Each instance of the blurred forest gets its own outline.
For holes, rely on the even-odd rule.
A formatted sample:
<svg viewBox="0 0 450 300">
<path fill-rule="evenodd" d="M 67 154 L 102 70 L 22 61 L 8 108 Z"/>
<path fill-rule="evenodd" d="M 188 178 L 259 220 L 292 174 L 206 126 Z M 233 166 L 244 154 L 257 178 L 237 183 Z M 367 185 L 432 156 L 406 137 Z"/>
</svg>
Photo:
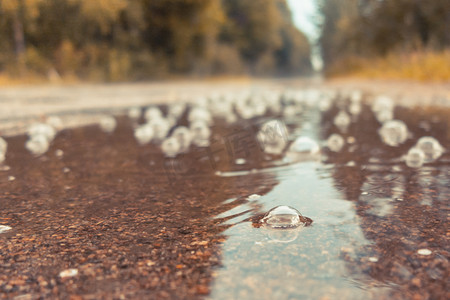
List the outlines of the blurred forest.
<svg viewBox="0 0 450 300">
<path fill-rule="evenodd" d="M 294 27 L 286 0 L 88 0 L 0 0 L 0 74 L 11 77 L 39 76 L 56 80 L 60 78 L 80 78 L 84 80 L 105 81 L 140 80 L 178 75 L 208 76 L 221 74 L 284 75 L 310 71 L 310 49 L 306 37 Z"/>
<path fill-rule="evenodd" d="M 323 16 L 322 31 L 320 42 L 323 58 L 328 74 L 357 72 L 387 77 L 398 77 L 420 79 L 441 79 L 450 80 L 450 0 L 317 0 L 319 4 L 319 12 Z"/>
</svg>

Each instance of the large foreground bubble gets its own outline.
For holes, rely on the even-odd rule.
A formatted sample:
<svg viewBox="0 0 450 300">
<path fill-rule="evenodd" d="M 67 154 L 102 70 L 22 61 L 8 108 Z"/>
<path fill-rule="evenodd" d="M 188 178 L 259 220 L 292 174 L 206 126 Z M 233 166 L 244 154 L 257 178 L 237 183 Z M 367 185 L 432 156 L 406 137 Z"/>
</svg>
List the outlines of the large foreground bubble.
<svg viewBox="0 0 450 300">
<path fill-rule="evenodd" d="M 267 212 L 267 213 L 261 221 L 264 225 L 270 228 L 277 229 L 283 229 L 296 228 L 304 225 L 300 218 L 301 215 L 299 211 L 292 207 L 288 206 L 278 206 Z"/>
</svg>

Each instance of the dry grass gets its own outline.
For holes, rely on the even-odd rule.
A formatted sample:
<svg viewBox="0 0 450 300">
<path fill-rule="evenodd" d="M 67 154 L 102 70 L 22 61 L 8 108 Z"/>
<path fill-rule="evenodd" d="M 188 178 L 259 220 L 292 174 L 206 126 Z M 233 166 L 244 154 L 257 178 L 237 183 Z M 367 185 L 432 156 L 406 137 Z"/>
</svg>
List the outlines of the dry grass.
<svg viewBox="0 0 450 300">
<path fill-rule="evenodd" d="M 450 81 L 450 50 L 446 50 L 441 52 L 425 51 L 403 54 L 405 53 L 393 53 L 381 58 L 363 58 L 353 57 L 341 60 L 340 62 L 332 66 L 326 74 L 331 77 L 352 77 L 376 79 L 409 79 L 421 81 L 436 82 L 446 82 Z"/>
</svg>

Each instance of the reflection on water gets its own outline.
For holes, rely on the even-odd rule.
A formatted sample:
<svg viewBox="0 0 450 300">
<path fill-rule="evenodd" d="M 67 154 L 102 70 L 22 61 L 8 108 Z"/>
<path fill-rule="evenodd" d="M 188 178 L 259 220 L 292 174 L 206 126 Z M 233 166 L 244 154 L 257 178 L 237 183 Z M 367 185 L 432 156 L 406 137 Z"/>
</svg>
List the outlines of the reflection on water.
<svg viewBox="0 0 450 300">
<path fill-rule="evenodd" d="M 290 299 L 302 297 L 310 299 L 326 299 L 435 298 L 442 294 L 442 283 L 448 276 L 449 251 L 445 230 L 449 227 L 445 208 L 450 194 L 450 166 L 448 162 L 448 152 L 443 154 L 438 163 L 432 163 L 416 169 L 407 167 L 402 158 L 420 137 L 432 133 L 449 148 L 450 125 L 448 118 L 450 111 L 445 108 L 427 111 L 398 108 L 393 109 L 392 115 L 406 123 L 410 132 L 406 140 L 405 132 L 400 132 L 403 145 L 394 148 L 383 144 L 385 137 L 377 132 L 380 126 L 367 107 L 362 106 L 362 114 L 353 118 L 353 124 L 344 127 L 332 117 L 341 114 L 336 108 L 324 112 L 320 126 L 314 120 L 314 112 L 307 112 L 309 127 L 298 121 L 296 128 L 289 128 L 297 134 L 309 136 L 324 142 L 331 135 L 335 140 L 328 140 L 330 151 L 323 155 L 325 164 L 310 162 L 297 163 L 283 168 L 270 168 L 265 170 L 280 182 L 271 191 L 254 201 L 245 202 L 217 216 L 226 219 L 226 224 L 235 224 L 224 232 L 228 238 L 223 248 L 223 267 L 216 271 L 211 299 Z M 278 205 L 290 205 L 314 220 L 313 226 L 294 230 L 276 231 L 252 227 L 249 222 L 241 222 L 247 218 Z M 346 141 L 336 139 L 339 130 Z M 429 125 L 424 130 L 421 125 L 424 121 Z"/>
<path fill-rule="evenodd" d="M 279 183 L 268 193 L 253 201 L 248 201 L 218 216 L 219 218 L 234 217 L 226 220 L 226 224 L 236 224 L 223 232 L 228 238 L 223 248 L 223 268 L 216 271 L 211 299 L 287 299 L 303 297 L 318 299 L 325 297 L 351 299 L 371 298 L 385 294 L 385 288 L 381 283 L 371 280 L 368 275 L 356 269 L 349 273 L 344 257 L 354 257 L 362 247 L 370 245 L 361 228 L 354 204 L 346 200 L 345 195 L 334 186 L 332 176 L 333 169 L 314 161 L 307 161 L 282 168 L 272 168 L 268 174 L 275 177 Z M 266 211 L 278 205 L 286 205 L 294 207 L 302 214 L 314 220 L 312 226 L 285 230 L 271 230 L 267 228 L 254 228 L 250 222 L 241 222 L 247 217 Z M 320 128 L 317 124 L 319 115 L 310 112 L 308 121 L 314 124 L 296 132 L 301 135 L 316 138 Z"/>
<path fill-rule="evenodd" d="M 8 138 L 8 153 L 0 174 L 1 224 L 9 228 L 0 236 L 14 253 L 0 257 L 0 279 L 18 283 L 30 269 L 41 271 L 29 277 L 35 283 L 39 274 L 49 283 L 62 271 L 74 268 L 79 269 L 81 294 L 100 299 L 105 291 L 119 298 L 121 291 L 113 288 L 127 286 L 130 297 L 138 295 L 179 298 L 188 295 L 207 294 L 210 282 L 210 299 L 288 299 L 292 298 L 323 299 L 438 298 L 445 290 L 445 279 L 449 277 L 449 249 L 446 237 L 448 225 L 447 204 L 450 194 L 450 154 L 440 150 L 438 160 L 423 157 L 424 165 L 416 164 L 411 169 L 403 159 L 421 137 L 433 135 L 445 149 L 450 149 L 449 108 L 409 109 L 391 106 L 372 112 L 368 105 L 353 101 L 348 109 L 344 97 L 335 103 L 319 101 L 317 109 L 312 103 L 287 103 L 278 117 L 284 116 L 289 133 L 270 143 L 270 128 L 264 132 L 263 148 L 257 134 L 272 116 L 261 113 L 249 116 L 246 106 L 237 111 L 241 121 L 232 124 L 225 118 L 216 120 L 209 133 L 208 147 L 192 147 L 190 151 L 182 151 L 187 128 L 181 127 L 172 133 L 182 147 L 175 152 L 170 142 L 161 149 L 156 145 L 138 145 L 133 133 L 138 121 L 121 117 L 113 133 L 106 133 L 95 127 L 66 130 L 57 135 L 46 154 L 36 158 L 25 150 L 26 136 Z M 312 225 L 281 229 L 253 226 L 252 220 L 279 205 L 291 206 L 313 221 Z M 389 128 L 379 134 L 380 120 L 388 122 L 393 118 L 401 120 L 409 130 L 407 136 Z M 70 286 L 57 282 L 58 290 L 51 295 L 51 287 L 34 290 L 36 296 L 64 297 Z M 11 296 L 19 295 L 18 288 L 8 283 L 0 286 L 0 290 Z M 137 139 L 142 142 L 154 133 L 138 126 Z M 187 126 L 189 115 L 185 113 L 177 126 Z M 278 144 L 282 144 L 289 149 L 280 156 Z M 199 129 L 199 140 L 203 141 L 203 124 Z M 24 260 L 15 259 L 26 252 Z"/>
<path fill-rule="evenodd" d="M 359 225 L 359 218 L 352 203 L 344 200 L 342 193 L 335 189 L 331 178 L 320 178 L 326 171 L 318 171 L 319 165 L 315 163 L 299 164 L 295 169 L 283 171 L 273 175 L 281 181 L 274 189 L 257 200 L 258 211 L 265 211 L 277 205 L 287 205 L 298 208 L 302 214 L 313 219 L 314 223 L 310 226 L 287 230 L 272 230 L 265 228 L 255 228 L 248 222 L 239 223 L 224 232 L 228 237 L 223 249 L 223 268 L 217 270 L 211 299 L 285 299 L 301 297 L 316 298 L 328 296 L 349 299 L 360 299 L 372 295 L 377 295 L 378 291 L 367 290 L 367 286 L 359 281 L 363 279 L 368 280 L 368 276 L 363 274 L 349 274 L 346 269 L 346 262 L 342 259 L 342 255 L 353 255 L 362 246 L 369 244 Z M 243 211 L 249 209 L 250 203 L 239 206 Z M 230 213 L 237 213 L 235 207 Z"/>
</svg>

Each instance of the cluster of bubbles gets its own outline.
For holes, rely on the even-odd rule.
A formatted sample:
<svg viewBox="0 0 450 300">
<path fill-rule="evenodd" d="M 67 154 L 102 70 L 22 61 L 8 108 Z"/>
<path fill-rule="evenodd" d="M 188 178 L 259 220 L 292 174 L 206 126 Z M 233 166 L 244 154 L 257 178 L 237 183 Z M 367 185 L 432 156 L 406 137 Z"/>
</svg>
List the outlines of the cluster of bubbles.
<svg viewBox="0 0 450 300">
<path fill-rule="evenodd" d="M 403 121 L 394 119 L 394 101 L 386 96 L 379 96 L 374 102 L 372 106 L 372 110 L 376 118 L 382 125 L 378 132 L 383 142 L 387 145 L 393 147 L 397 147 L 406 142 L 412 135 L 408 130 L 407 126 Z M 436 138 L 429 136 L 419 137 L 417 143 L 402 157 L 408 167 L 415 168 L 419 168 L 425 163 L 430 163 L 435 161 L 443 154 L 445 150 Z"/>
<path fill-rule="evenodd" d="M 134 121 L 134 137 L 141 146 L 151 143 L 158 145 L 166 157 L 173 158 L 180 154 L 188 152 L 191 147 L 210 147 L 213 122 L 220 121 L 229 124 L 242 120 L 272 116 L 277 116 L 260 124 L 256 139 L 265 153 L 277 156 L 282 155 L 291 160 L 314 159 L 320 157 L 321 149 L 319 143 L 307 136 L 298 136 L 289 133 L 288 125 L 298 125 L 301 115 L 310 108 L 317 108 L 323 112 L 328 111 L 335 103 L 339 110 L 331 120 L 340 133 L 332 133 L 324 144 L 331 152 L 340 152 L 346 145 L 356 142 L 352 137 L 344 138 L 351 124 L 357 120 L 362 110 L 363 93 L 358 90 L 341 93 L 331 90 L 306 89 L 302 90 L 268 90 L 249 91 L 221 94 L 213 94 L 207 97 L 199 97 L 190 101 L 172 103 L 167 106 L 167 111 L 163 112 L 158 106 L 150 106 L 143 110 L 141 107 L 133 107 L 128 110 L 128 117 Z M 382 142 L 391 147 L 398 147 L 413 137 L 403 121 L 394 119 L 394 101 L 386 96 L 377 96 L 370 107 L 380 126 L 378 133 Z M 48 117 L 44 122 L 36 123 L 27 128 L 28 139 L 25 146 L 32 154 L 38 156 L 47 152 L 52 141 L 57 133 L 62 127 L 62 121 L 57 117 Z M 416 144 L 402 158 L 409 167 L 416 168 L 436 160 L 444 153 L 444 149 L 435 138 L 428 136 L 419 139 Z M 103 116 L 97 123 L 105 133 L 113 133 L 118 124 L 114 116 Z M 7 145 L 6 141 L 0 138 L 0 164 L 5 160 Z M 235 164 L 245 164 L 245 159 L 238 159 Z"/>
<path fill-rule="evenodd" d="M 27 131 L 28 139 L 25 144 L 25 148 L 30 151 L 33 155 L 38 156 L 43 154 L 47 152 L 58 131 L 62 128 L 62 122 L 60 118 L 55 116 L 50 116 L 52 117 L 47 118 L 45 122 L 41 122 L 30 125 Z"/>
<path fill-rule="evenodd" d="M 6 156 L 7 146 L 8 146 L 6 141 L 1 137 L 0 138 L 0 163 L 1 165 L 4 161 Z"/>
<path fill-rule="evenodd" d="M 139 144 L 144 145 L 150 143 L 159 144 L 162 151 L 166 157 L 175 157 L 179 154 L 187 152 L 192 144 L 197 147 L 206 147 L 210 146 L 211 128 L 213 121 L 218 120 L 230 124 L 240 120 L 248 120 L 254 118 L 266 116 L 267 114 L 280 116 L 288 120 L 294 120 L 303 111 L 306 106 L 314 104 L 320 93 L 308 91 L 299 91 L 289 90 L 282 93 L 271 89 L 259 92 L 246 91 L 226 94 L 215 94 L 208 97 L 200 97 L 189 103 L 176 103 L 168 106 L 168 111 L 165 115 L 157 106 L 147 108 L 143 114 L 144 124 L 135 126 L 134 135 Z M 256 137 L 266 154 L 279 155 L 286 151 L 289 141 L 288 131 L 284 121 L 273 119 L 262 124 Z M 136 120 L 141 119 L 141 112 L 139 108 L 131 108 L 128 113 L 129 117 Z M 300 140 L 293 143 L 289 152 L 297 151 L 304 141 Z M 188 126 L 179 125 L 180 117 L 186 115 Z M 311 151 L 316 151 L 314 146 Z M 304 151 L 303 147 L 298 151 Z"/>
<path fill-rule="evenodd" d="M 401 120 L 394 119 L 394 111 L 395 107 L 393 99 L 386 96 L 377 96 L 374 100 L 370 108 L 375 118 L 381 126 L 378 130 L 379 137 L 383 143 L 391 147 L 398 147 L 413 137 L 409 131 L 407 125 Z M 340 132 L 331 134 L 326 141 L 326 145 L 329 150 L 333 152 L 340 152 L 350 140 L 346 141 L 341 134 L 347 133 L 348 129 L 352 122 L 357 119 L 362 110 L 362 93 L 359 91 L 353 91 L 344 97 L 349 101 L 348 105 L 342 102 L 337 103 L 339 110 L 333 119 L 333 123 Z M 425 163 L 430 163 L 435 161 L 446 151 L 436 138 L 429 136 L 419 137 L 417 142 L 402 158 L 407 166 L 413 168 L 419 168 Z M 336 94 L 329 94 L 329 97 L 319 102 L 319 110 L 324 111 L 329 110 L 333 101 L 339 98 Z"/>
<path fill-rule="evenodd" d="M 166 157 L 174 157 L 181 153 L 187 152 L 191 145 L 202 147 L 206 147 L 210 145 L 212 118 L 211 112 L 201 105 L 192 106 L 187 116 L 188 126 L 177 125 L 181 117 L 186 111 L 187 105 L 183 103 L 176 103 L 168 106 L 168 111 L 166 115 L 156 106 L 147 108 L 143 115 L 145 123 L 137 126 L 134 130 L 134 136 L 140 145 L 155 143 L 160 145 L 162 151 Z M 140 110 L 132 108 L 128 112 L 129 117 L 138 120 L 141 116 Z"/>
<path fill-rule="evenodd" d="M 439 158 L 443 154 L 445 149 L 442 146 L 436 139 L 430 136 L 426 136 L 420 138 L 417 142 L 414 147 L 412 147 L 404 157 L 405 162 L 409 167 L 416 168 L 421 167 L 424 163 L 428 163 L 433 162 Z"/>
</svg>

